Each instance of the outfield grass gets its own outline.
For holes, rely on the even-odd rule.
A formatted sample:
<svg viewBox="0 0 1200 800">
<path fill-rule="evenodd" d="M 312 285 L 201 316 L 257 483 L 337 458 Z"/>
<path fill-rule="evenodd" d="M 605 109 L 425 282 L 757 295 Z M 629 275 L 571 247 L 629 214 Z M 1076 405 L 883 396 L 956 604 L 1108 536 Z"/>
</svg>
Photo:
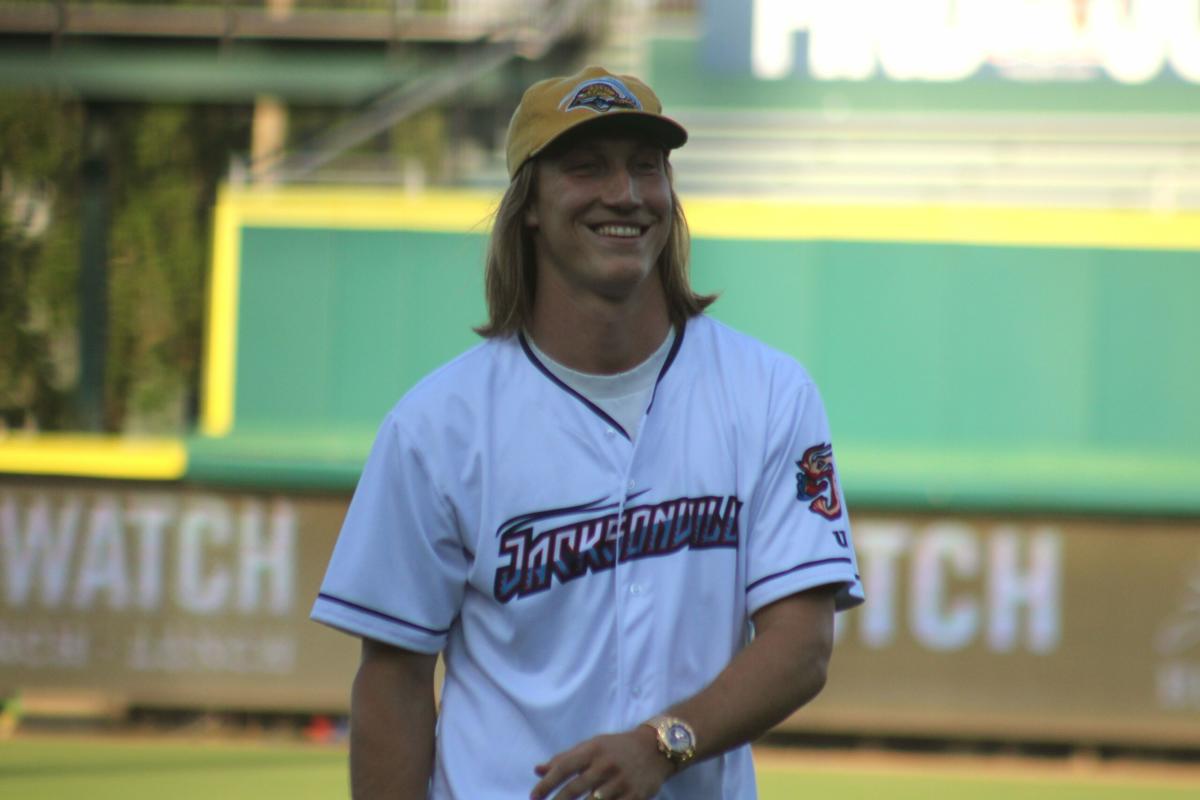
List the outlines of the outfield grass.
<svg viewBox="0 0 1200 800">
<path fill-rule="evenodd" d="M 974 776 L 946 775 L 931 767 L 927 774 L 913 774 L 909 769 L 899 774 L 881 770 L 855 772 L 848 769 L 759 769 L 760 800 L 789 800 L 830 796 L 842 800 L 1183 800 L 1200 798 L 1200 785 L 1187 786 L 1181 781 L 1119 779 L 1088 777 L 1047 777 L 993 774 L 989 771 Z"/>
<path fill-rule="evenodd" d="M 240 800 L 280 798 L 291 800 L 326 800 L 346 797 L 346 756 L 340 749 L 260 744 L 158 742 L 44 738 L 0 741 L 0 798 L 18 800 L 65 800 L 79 798 L 89 800 Z"/>
<path fill-rule="evenodd" d="M 0 743 L 0 798 L 18 800 L 65 800 L 70 797 L 98 800 L 261 800 L 273 798 L 325 800 L 346 797 L 346 758 L 343 748 L 260 743 L 189 743 L 170 741 L 20 737 Z M 1042 769 L 1025 772 L 1010 765 L 1001 771 L 983 766 L 978 774 L 965 774 L 961 766 L 949 770 L 927 761 L 899 767 L 896 758 L 868 767 L 808 757 L 792 763 L 774 753 L 759 764 L 760 800 L 792 800 L 796 798 L 835 797 L 839 800 L 1169 800 L 1200 797 L 1200 786 L 1175 777 L 1162 779 L 1106 775 L 1073 775 L 1066 768 L 1053 775 Z"/>
</svg>

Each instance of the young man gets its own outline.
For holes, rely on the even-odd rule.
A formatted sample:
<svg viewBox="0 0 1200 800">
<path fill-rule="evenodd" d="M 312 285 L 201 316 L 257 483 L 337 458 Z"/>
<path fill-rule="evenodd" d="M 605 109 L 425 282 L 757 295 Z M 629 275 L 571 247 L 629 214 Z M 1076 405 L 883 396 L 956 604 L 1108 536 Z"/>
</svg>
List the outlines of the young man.
<svg viewBox="0 0 1200 800">
<path fill-rule="evenodd" d="M 356 490 L 312 617 L 363 638 L 363 655 L 352 693 L 351 769 L 354 798 L 742 800 L 756 796 L 748 743 L 820 692 L 830 657 L 834 611 L 863 601 L 821 399 L 797 362 L 707 318 L 701 311 L 714 299 L 693 293 L 687 278 L 688 235 L 667 158 L 687 137 L 643 82 L 590 67 L 575 75 L 541 82 L 528 89 L 509 126 L 507 150 L 510 185 L 498 211 L 487 257 L 487 340 L 419 382 L 386 417 Z M 434 663 L 440 651 L 447 667 L 439 711 L 434 709 Z"/>
</svg>

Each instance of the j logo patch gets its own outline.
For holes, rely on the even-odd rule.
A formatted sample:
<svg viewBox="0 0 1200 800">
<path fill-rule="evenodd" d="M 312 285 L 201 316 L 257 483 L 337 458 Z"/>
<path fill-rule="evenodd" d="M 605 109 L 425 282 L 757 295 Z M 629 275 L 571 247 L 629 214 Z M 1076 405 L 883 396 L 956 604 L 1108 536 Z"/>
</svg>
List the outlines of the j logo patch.
<svg viewBox="0 0 1200 800">
<path fill-rule="evenodd" d="M 558 105 L 561 110 L 569 111 L 576 108 L 586 108 L 599 113 L 607 112 L 612 109 L 638 111 L 642 110 L 642 104 L 632 92 L 621 82 L 614 78 L 600 78 L 587 81 L 574 88 Z"/>
<path fill-rule="evenodd" d="M 796 464 L 798 468 L 797 479 L 797 499 L 802 501 L 811 500 L 808 507 L 811 511 L 831 520 L 841 517 L 842 509 L 837 490 L 832 454 L 831 443 L 822 443 L 808 448 Z"/>
</svg>

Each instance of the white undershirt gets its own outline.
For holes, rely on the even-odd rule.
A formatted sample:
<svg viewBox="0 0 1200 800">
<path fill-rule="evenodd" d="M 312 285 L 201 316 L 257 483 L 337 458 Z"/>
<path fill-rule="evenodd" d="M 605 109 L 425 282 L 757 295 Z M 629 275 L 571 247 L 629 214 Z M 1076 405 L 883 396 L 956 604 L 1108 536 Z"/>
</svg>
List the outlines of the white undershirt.
<svg viewBox="0 0 1200 800">
<path fill-rule="evenodd" d="M 534 354 L 555 377 L 597 406 L 621 425 L 631 439 L 635 439 L 648 406 L 661 369 L 667 358 L 676 335 L 672 326 L 662 344 L 642 363 L 627 371 L 610 375 L 604 375 L 580 372 L 556 362 L 539 349 L 527 332 L 525 338 Z"/>
</svg>

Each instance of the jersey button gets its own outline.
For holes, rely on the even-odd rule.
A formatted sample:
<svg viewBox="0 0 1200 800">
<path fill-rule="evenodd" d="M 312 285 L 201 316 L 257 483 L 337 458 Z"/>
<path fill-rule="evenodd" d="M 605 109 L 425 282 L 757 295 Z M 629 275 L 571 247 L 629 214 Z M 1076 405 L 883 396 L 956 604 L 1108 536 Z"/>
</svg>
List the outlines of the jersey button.
<svg viewBox="0 0 1200 800">
<path fill-rule="evenodd" d="M 644 590 L 643 585 L 635 583 L 629 586 L 629 593 L 635 596 L 643 594 Z"/>
<path fill-rule="evenodd" d="M 628 483 L 627 486 L 628 490 L 632 491 L 635 488 L 636 484 L 635 480 L 631 479 Z"/>
<path fill-rule="evenodd" d="M 610 427 L 606 429 L 605 433 L 607 437 L 611 438 L 615 436 L 615 429 Z"/>
</svg>

